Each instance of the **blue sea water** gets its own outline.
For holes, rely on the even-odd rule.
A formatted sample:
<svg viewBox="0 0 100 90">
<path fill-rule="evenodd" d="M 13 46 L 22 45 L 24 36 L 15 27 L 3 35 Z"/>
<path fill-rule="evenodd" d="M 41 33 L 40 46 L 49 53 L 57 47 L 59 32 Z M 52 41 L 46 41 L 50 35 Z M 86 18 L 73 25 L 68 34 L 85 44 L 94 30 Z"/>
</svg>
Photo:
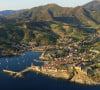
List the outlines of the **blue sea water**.
<svg viewBox="0 0 100 90">
<path fill-rule="evenodd" d="M 74 83 L 69 82 L 65 80 L 52 78 L 44 75 L 33 72 L 29 73 L 25 78 L 15 78 L 11 77 L 1 71 L 4 69 L 15 71 L 20 71 L 26 68 L 31 65 L 32 62 L 35 65 L 43 65 L 43 63 L 32 61 L 35 59 L 39 59 L 39 57 L 41 54 L 42 53 L 30 52 L 26 52 L 24 54 L 26 55 L 22 56 L 8 57 L 0 58 L 0 90 L 100 90 L 100 86 L 87 86 Z"/>
</svg>

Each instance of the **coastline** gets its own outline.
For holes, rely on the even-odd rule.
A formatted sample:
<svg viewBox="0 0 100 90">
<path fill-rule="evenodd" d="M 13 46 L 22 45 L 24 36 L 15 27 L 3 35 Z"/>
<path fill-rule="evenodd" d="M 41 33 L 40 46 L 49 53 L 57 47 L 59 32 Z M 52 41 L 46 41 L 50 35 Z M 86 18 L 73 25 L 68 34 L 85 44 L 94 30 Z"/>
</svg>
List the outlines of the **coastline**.
<svg viewBox="0 0 100 90">
<path fill-rule="evenodd" d="M 7 70 L 3 70 L 4 73 L 6 73 L 11 76 L 15 78 L 23 78 L 27 75 L 25 74 L 29 74 L 27 73 L 31 71 L 35 72 L 40 73 L 47 76 L 59 79 L 62 79 L 67 80 L 67 81 L 76 83 L 84 85 L 100 85 L 100 83 L 98 82 L 93 81 L 90 77 L 88 77 L 85 73 L 81 71 L 76 67 L 75 69 L 76 69 L 78 73 L 75 72 L 74 75 L 71 68 L 70 71 L 66 72 L 59 71 L 47 69 L 45 69 L 42 67 L 36 66 L 32 66 L 34 67 L 29 67 L 24 70 L 20 72 L 15 72 Z"/>
<path fill-rule="evenodd" d="M 65 71 L 66 72 L 60 71 L 59 71 L 48 69 L 37 69 L 37 67 L 32 69 L 34 70 L 33 71 L 40 73 L 42 73 L 44 75 L 55 78 L 59 79 L 63 79 L 68 81 L 71 82 L 85 85 L 100 85 L 100 83 L 94 81 L 89 77 L 86 75 L 87 74 L 81 71 L 76 67 L 76 72 L 74 73 L 73 74 L 73 69 L 71 69 L 71 70 L 67 72 Z M 77 71 L 79 73 L 76 73 Z"/>
<path fill-rule="evenodd" d="M 67 80 L 67 81 L 76 83 L 86 85 L 100 85 L 100 82 L 94 81 L 93 82 L 92 78 L 87 75 L 87 73 L 82 71 L 79 67 L 75 67 L 75 72 L 73 72 L 73 68 L 68 68 L 71 70 L 65 71 L 56 70 L 52 69 L 47 69 L 43 67 L 45 66 L 36 66 L 32 65 L 34 66 L 29 67 L 24 70 L 20 72 L 15 72 L 8 70 L 3 70 L 4 73 L 6 73 L 11 76 L 15 78 L 18 78 L 16 77 L 20 78 L 24 78 L 26 76 L 27 72 L 31 71 L 40 73 L 47 76 L 59 79 L 62 79 Z M 44 57 L 45 52 L 44 51 L 38 50 L 35 52 L 40 52 L 41 51 L 42 52 L 42 54 L 39 58 L 41 59 L 41 61 L 45 59 L 49 60 L 46 58 L 48 57 Z"/>
</svg>

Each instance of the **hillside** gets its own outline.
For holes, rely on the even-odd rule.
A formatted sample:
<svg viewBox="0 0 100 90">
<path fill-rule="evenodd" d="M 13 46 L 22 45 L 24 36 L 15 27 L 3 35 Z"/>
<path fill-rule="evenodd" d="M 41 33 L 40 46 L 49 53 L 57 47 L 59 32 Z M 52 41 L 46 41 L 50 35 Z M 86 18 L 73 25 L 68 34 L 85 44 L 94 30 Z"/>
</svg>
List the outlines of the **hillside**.
<svg viewBox="0 0 100 90">
<path fill-rule="evenodd" d="M 90 2 L 87 4 L 83 6 L 85 8 L 91 10 L 95 10 L 93 11 L 98 10 L 100 10 L 100 0 L 95 0 L 91 2 Z"/>
<path fill-rule="evenodd" d="M 8 47 L 12 47 L 15 44 L 23 42 L 29 44 L 31 43 L 32 44 L 37 46 L 42 45 L 53 45 L 57 44 L 60 39 L 62 39 L 64 40 L 66 35 L 68 35 L 76 41 L 85 40 L 94 34 L 98 33 L 100 30 L 99 31 L 100 23 L 100 11 L 92 11 L 85 9 L 81 7 L 69 8 L 59 6 L 55 4 L 50 4 L 48 5 L 42 6 L 29 9 L 20 13 L 8 16 L 6 18 L 2 17 L 1 16 L 0 22 L 1 20 L 0 29 L 0 46 L 1 48 L 4 47 L 3 49 L 5 49 L 8 42 L 10 43 L 10 46 Z M 97 46 L 98 48 L 98 45 Z"/>
<path fill-rule="evenodd" d="M 78 29 L 77 25 L 84 27 L 92 27 L 96 28 L 99 27 L 100 21 L 100 17 L 99 15 L 100 11 L 90 11 L 80 7 L 72 8 L 68 8 L 59 6 L 55 4 L 48 4 L 48 5 L 37 7 L 30 9 L 18 14 L 8 16 L 7 19 L 10 23 L 10 25 L 8 24 L 7 23 L 7 28 L 8 26 L 12 27 L 12 25 L 18 29 L 19 27 L 21 30 L 22 33 L 23 31 L 23 35 L 21 39 L 19 40 L 27 42 L 33 41 L 38 43 L 39 44 L 43 43 L 41 44 L 55 43 L 58 38 L 62 37 L 67 34 L 68 31 L 65 30 Z M 3 26 L 4 29 L 6 26 L 6 24 L 4 28 Z M 18 34 L 17 30 L 16 31 Z M 53 39 L 53 43 L 52 41 Z"/>
</svg>

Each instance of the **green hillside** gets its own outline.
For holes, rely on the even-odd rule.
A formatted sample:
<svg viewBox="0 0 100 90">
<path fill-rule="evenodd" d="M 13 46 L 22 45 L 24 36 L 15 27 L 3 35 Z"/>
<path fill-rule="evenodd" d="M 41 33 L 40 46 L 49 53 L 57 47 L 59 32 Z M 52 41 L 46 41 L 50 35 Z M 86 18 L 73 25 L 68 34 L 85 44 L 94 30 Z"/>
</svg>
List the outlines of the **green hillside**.
<svg viewBox="0 0 100 90">
<path fill-rule="evenodd" d="M 99 30 L 100 24 L 100 11 L 92 11 L 85 9 L 81 7 L 69 8 L 59 6 L 55 4 L 50 4 L 48 5 L 37 7 L 30 9 L 18 14 L 8 16 L 4 18 L 5 17 L 1 17 L 0 20 L 0 45 L 1 49 L 9 48 L 13 48 L 11 47 L 16 44 L 21 44 L 19 43 L 23 42 L 27 44 L 31 43 L 35 43 L 35 45 L 53 45 L 57 44 L 60 39 L 64 39 L 66 35 L 68 35 L 76 41 L 86 40 L 87 39 L 94 34 L 98 34 L 100 29 Z M 92 43 L 95 44 L 98 48 L 98 44 Z M 99 42 L 98 40 L 97 42 Z M 8 45 L 9 44 L 11 45 Z"/>
</svg>

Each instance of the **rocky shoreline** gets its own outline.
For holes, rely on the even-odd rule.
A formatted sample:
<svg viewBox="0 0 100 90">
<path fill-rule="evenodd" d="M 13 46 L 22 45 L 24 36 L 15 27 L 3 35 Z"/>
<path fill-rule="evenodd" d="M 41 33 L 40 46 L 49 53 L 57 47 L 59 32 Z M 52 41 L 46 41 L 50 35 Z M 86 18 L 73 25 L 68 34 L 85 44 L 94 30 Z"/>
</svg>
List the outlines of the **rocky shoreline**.
<svg viewBox="0 0 100 90">
<path fill-rule="evenodd" d="M 24 78 L 28 73 L 29 72 L 31 71 L 41 73 L 43 74 L 51 77 L 64 79 L 68 81 L 77 83 L 87 85 L 100 85 L 100 82 L 93 81 L 90 77 L 87 76 L 85 72 L 83 72 L 78 68 L 76 66 L 75 70 L 76 70 L 73 74 L 73 69 L 68 70 L 70 71 L 65 72 L 53 70 L 47 69 L 42 68 L 44 67 L 36 66 L 32 66 L 34 67 L 29 67 L 24 70 L 20 72 L 15 72 L 7 70 L 3 70 L 4 73 L 6 73 L 11 76 L 15 78 Z"/>
</svg>

